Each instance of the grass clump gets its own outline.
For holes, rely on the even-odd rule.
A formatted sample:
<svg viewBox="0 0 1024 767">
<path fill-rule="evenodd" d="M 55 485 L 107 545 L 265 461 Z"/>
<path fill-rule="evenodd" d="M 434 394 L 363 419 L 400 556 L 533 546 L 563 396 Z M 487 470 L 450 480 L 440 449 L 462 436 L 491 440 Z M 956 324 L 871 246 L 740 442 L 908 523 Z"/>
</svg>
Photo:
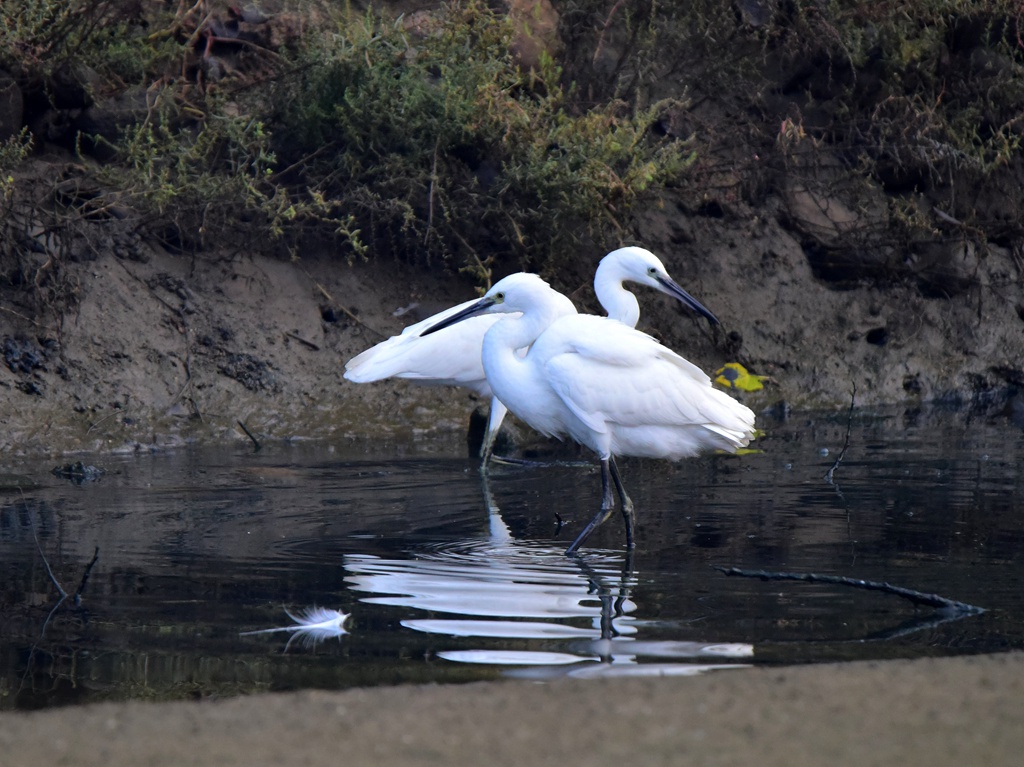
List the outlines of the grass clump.
<svg viewBox="0 0 1024 767">
<path fill-rule="evenodd" d="M 30 154 L 32 147 L 32 138 L 27 128 L 23 128 L 19 133 L 5 140 L 0 142 L 0 203 L 7 204 L 15 190 L 15 179 L 11 171 L 23 162 Z"/>
<path fill-rule="evenodd" d="M 837 121 L 824 136 L 836 141 L 855 141 L 876 159 L 888 162 L 911 175 L 946 180 L 950 169 L 986 174 L 1006 165 L 1019 149 L 1022 124 L 1019 106 L 1024 95 L 1024 49 L 1019 42 L 1023 16 L 1020 4 L 1009 0 L 925 0 L 912 4 L 889 2 L 866 4 L 847 1 L 830 3 L 824 11 L 811 2 L 798 3 L 792 26 L 793 38 L 783 49 L 785 59 L 808 58 L 827 63 L 828 78 L 805 76 L 789 85 L 803 90 L 808 98 L 835 105 L 830 111 Z M 849 126 L 845 131 L 838 118 L 847 118 Z"/>
</svg>

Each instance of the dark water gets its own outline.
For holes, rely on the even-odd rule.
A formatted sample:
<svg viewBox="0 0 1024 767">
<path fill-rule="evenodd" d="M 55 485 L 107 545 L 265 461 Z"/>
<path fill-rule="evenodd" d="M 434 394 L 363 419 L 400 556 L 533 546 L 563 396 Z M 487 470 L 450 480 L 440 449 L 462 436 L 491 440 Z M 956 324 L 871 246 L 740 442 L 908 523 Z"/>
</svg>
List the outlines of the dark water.
<svg viewBox="0 0 1024 767">
<path fill-rule="evenodd" d="M 719 667 L 979 653 L 1024 648 L 1024 433 L 1006 421 L 933 413 L 914 417 L 855 417 L 848 451 L 830 483 L 823 478 L 845 442 L 846 416 L 765 423 L 758 454 L 706 457 L 683 462 L 623 461 L 620 467 L 639 511 L 638 546 L 630 562 L 623 556 L 621 520 L 617 515 L 596 533 L 580 561 L 561 554 L 600 501 L 599 474 L 583 467 L 497 468 L 485 485 L 458 439 L 401 444 L 270 445 L 256 455 L 246 448 L 91 458 L 108 472 L 101 480 L 79 486 L 49 475 L 51 465 L 17 468 L 38 486 L 0 496 L 0 709 L 29 709 L 102 700 L 195 698 L 277 690 L 495 678 L 695 673 Z M 726 577 L 715 565 L 817 573 L 882 581 L 986 608 L 983 614 L 959 617 L 886 594 L 839 585 Z M 242 634 L 292 624 L 288 616 L 316 606 L 347 613 L 346 632 Z M 70 594 L 62 603 L 54 579 Z"/>
</svg>

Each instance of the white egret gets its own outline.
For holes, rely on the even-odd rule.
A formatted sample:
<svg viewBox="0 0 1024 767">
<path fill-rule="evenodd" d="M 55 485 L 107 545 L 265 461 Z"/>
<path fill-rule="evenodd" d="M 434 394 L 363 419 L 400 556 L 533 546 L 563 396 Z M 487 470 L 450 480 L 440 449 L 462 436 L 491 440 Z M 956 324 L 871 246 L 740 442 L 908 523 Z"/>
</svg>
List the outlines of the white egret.
<svg viewBox="0 0 1024 767">
<path fill-rule="evenodd" d="M 501 315 L 478 315 L 427 337 L 422 333 L 477 302 L 472 299 L 405 328 L 402 332 L 364 351 L 347 362 L 344 377 L 356 383 L 370 383 L 393 377 L 406 379 L 422 385 L 452 385 L 466 388 L 491 401 L 488 426 L 480 452 L 486 464 L 507 409 L 493 394 L 485 375 L 481 359 L 482 338 Z M 636 296 L 624 288 L 623 282 L 634 282 L 648 286 L 674 297 L 716 322 L 715 317 L 672 280 L 662 262 L 652 252 L 639 247 L 629 246 L 609 252 L 599 263 L 594 280 L 595 295 L 609 316 L 633 328 L 639 322 L 640 310 Z M 576 308 L 563 295 L 561 309 L 564 314 L 576 314 Z"/>
<path fill-rule="evenodd" d="M 561 295 L 535 274 L 517 273 L 498 281 L 480 300 L 423 332 L 426 336 L 474 316 L 499 313 L 521 313 L 496 322 L 484 336 L 482 362 L 494 394 L 509 410 L 541 434 L 562 438 L 568 436 L 598 453 L 602 470 L 602 508 L 565 552 L 572 555 L 593 531 L 609 517 L 614 506 L 612 482 L 621 500 L 628 547 L 633 548 L 634 507 L 622 483 L 613 457 L 617 455 L 676 459 L 692 456 L 707 448 L 733 451 L 749 443 L 754 435 L 754 412 L 714 387 L 704 372 L 651 337 L 617 321 L 591 315 L 560 315 Z M 529 350 L 524 356 L 515 353 L 526 346 Z"/>
</svg>

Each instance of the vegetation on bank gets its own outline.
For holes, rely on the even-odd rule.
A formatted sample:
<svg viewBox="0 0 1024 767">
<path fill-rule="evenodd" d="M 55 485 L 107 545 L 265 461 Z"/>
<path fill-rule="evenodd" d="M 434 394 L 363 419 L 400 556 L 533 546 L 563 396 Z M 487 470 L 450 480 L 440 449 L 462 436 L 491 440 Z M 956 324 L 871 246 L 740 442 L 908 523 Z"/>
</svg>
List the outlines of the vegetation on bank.
<svg viewBox="0 0 1024 767">
<path fill-rule="evenodd" d="M 44 110 L 58 107 L 50 82 L 72 75 L 88 114 L 114 97 L 128 103 L 114 132 L 77 130 L 66 138 L 80 154 L 103 158 L 89 173 L 103 186 L 102 199 L 83 208 L 131 210 L 139 222 L 175 247 L 192 250 L 228 240 L 252 247 L 296 248 L 310 237 L 326 239 L 348 257 L 387 254 L 408 258 L 442 257 L 486 280 L 496 259 L 514 259 L 540 269 L 584 236 L 613 237 L 639 196 L 678 177 L 692 159 L 688 143 L 652 135 L 650 128 L 666 107 L 611 100 L 580 110 L 556 63 L 546 55 L 529 71 L 519 65 L 512 51 L 514 28 L 508 19 L 477 1 L 449 4 L 414 30 L 403 20 L 324 5 L 309 8 L 301 35 L 289 29 L 298 11 L 282 11 L 281 22 L 204 17 L 205 2 L 176 14 L 127 16 L 112 4 L 80 3 L 76 14 L 37 2 L 5 4 L 1 64 L 17 73 L 27 92 L 37 83 Z M 48 14 L 68 23 L 42 24 Z M 48 56 L 59 48 L 68 56 Z"/>
<path fill-rule="evenodd" d="M 486 282 L 495 264 L 553 271 L 582 247 L 630 239 L 633 213 L 668 189 L 695 215 L 727 216 L 795 191 L 819 202 L 841 201 L 852 217 L 812 227 L 793 214 L 793 225 L 823 266 L 842 261 L 855 279 L 914 276 L 905 253 L 937 243 L 1000 244 L 1022 257 L 1023 14 L 1017 0 L 929 0 L 865 3 L 848 0 L 697 0 L 681 3 L 568 0 L 557 2 L 559 46 L 550 46 L 528 65 L 516 54 L 523 26 L 506 16 L 502 4 L 471 0 L 441 4 L 436 12 L 393 18 L 384 2 L 365 9 L 329 2 L 267 2 L 268 15 L 224 3 L 9 0 L 0 5 L 0 68 L 10 73 L 24 99 L 24 124 L 0 139 L 0 278 L 37 287 L 60 271 L 39 272 L 41 260 L 81 257 L 97 246 L 96 228 L 115 227 L 129 240 L 142 234 L 188 253 L 226 244 L 294 253 L 315 241 L 348 258 L 382 256 L 445 262 Z M 51 142 L 80 155 L 54 180 L 27 172 L 33 156 Z"/>
</svg>

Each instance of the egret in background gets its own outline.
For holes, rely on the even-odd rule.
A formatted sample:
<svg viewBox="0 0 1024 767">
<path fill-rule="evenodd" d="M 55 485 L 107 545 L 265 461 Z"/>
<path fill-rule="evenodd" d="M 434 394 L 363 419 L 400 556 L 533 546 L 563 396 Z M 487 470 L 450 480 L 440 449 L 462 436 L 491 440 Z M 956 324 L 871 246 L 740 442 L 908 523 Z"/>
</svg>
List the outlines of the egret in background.
<svg viewBox="0 0 1024 767">
<path fill-rule="evenodd" d="M 567 436 L 597 452 L 601 462 L 602 486 L 601 509 L 565 552 L 573 555 L 593 531 L 609 517 L 614 507 L 612 483 L 621 500 L 628 549 L 634 547 L 634 506 L 621 481 L 614 457 L 620 455 L 677 460 L 711 448 L 734 452 L 754 438 L 754 412 L 714 387 L 704 372 L 651 337 L 611 318 L 561 314 L 562 296 L 535 274 L 517 273 L 500 280 L 478 301 L 423 332 L 425 337 L 475 316 L 498 313 L 513 314 L 494 324 L 485 335 L 482 351 L 483 366 L 494 395 L 514 414 L 543 435 L 561 438 Z M 691 297 L 688 302 L 706 316 L 714 316 Z M 516 352 L 528 347 L 525 356 Z"/>
<path fill-rule="evenodd" d="M 600 262 L 595 274 L 594 289 L 599 302 L 609 317 L 633 328 L 639 323 L 640 308 L 636 295 L 625 288 L 624 282 L 632 282 L 650 287 L 675 298 L 717 324 L 716 317 L 672 279 L 661 260 L 648 250 L 635 246 L 627 246 L 608 253 Z"/>
<path fill-rule="evenodd" d="M 393 336 L 354 357 L 346 363 L 345 378 L 356 383 L 370 383 L 393 377 L 407 379 L 419 384 L 462 386 L 491 401 L 487 430 L 480 450 L 485 465 L 508 409 L 493 394 L 482 365 L 481 351 L 484 335 L 502 316 L 489 314 L 474 316 L 426 337 L 423 332 L 477 303 L 475 298 L 407 327 L 398 335 Z M 681 301 L 716 322 L 714 317 L 671 278 L 660 259 L 644 248 L 627 246 L 608 253 L 599 263 L 594 280 L 595 294 L 608 316 L 633 328 L 639 322 L 640 310 L 636 296 L 624 287 L 623 282 L 633 282 L 651 287 Z M 561 296 L 562 314 L 575 314 L 576 310 L 569 299 Z"/>
</svg>

